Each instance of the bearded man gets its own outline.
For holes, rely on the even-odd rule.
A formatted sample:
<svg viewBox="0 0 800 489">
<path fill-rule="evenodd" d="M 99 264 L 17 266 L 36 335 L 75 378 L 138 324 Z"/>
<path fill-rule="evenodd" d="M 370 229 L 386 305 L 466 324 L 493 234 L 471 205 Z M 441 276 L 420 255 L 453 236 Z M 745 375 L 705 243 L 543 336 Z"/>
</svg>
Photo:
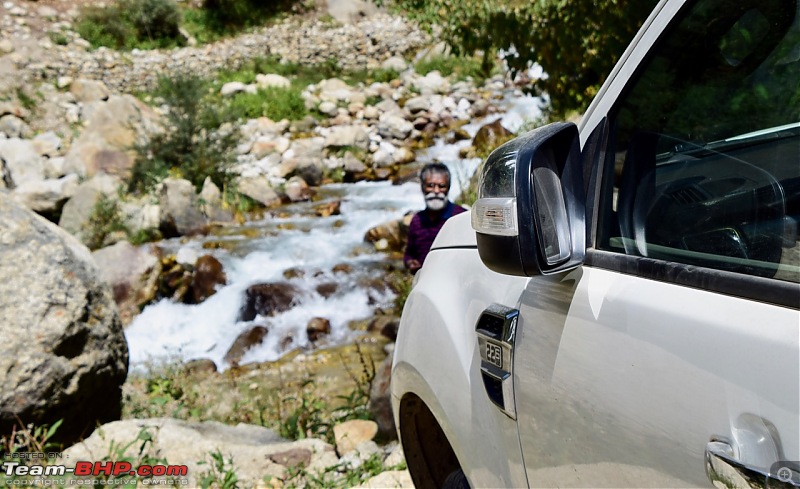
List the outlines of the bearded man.
<svg viewBox="0 0 800 489">
<path fill-rule="evenodd" d="M 450 187 L 450 173 L 448 167 L 441 163 L 433 163 L 425 166 L 420 172 L 421 188 L 424 196 L 426 208 L 415 214 L 409 226 L 407 247 L 405 251 L 404 262 L 409 271 L 414 274 L 421 268 L 435 238 L 447 219 L 466 210 L 462 207 L 449 201 L 447 197 Z"/>
</svg>

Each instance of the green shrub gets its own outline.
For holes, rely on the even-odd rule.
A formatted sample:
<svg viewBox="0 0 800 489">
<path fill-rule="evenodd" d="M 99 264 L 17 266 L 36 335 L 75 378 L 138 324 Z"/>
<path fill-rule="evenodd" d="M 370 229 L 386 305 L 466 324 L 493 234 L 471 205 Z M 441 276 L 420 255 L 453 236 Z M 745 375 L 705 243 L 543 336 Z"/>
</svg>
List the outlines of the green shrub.
<svg viewBox="0 0 800 489">
<path fill-rule="evenodd" d="M 240 93 L 234 96 L 228 107 L 228 120 L 252 119 L 264 116 L 276 121 L 284 119 L 295 120 L 301 119 L 308 114 L 300 90 L 293 87 L 287 88 L 269 87 L 264 89 L 260 89 L 255 93 Z"/>
<path fill-rule="evenodd" d="M 161 48 L 182 45 L 184 41 L 179 29 L 182 14 L 173 0 L 117 0 L 116 2 L 104 7 L 91 6 L 83 10 L 77 26 L 78 33 L 95 47 L 104 46 L 118 49 L 147 48 Z"/>
<path fill-rule="evenodd" d="M 130 232 L 123 222 L 118 200 L 102 195 L 97 201 L 93 207 L 87 223 L 87 229 L 86 244 L 89 249 L 94 250 L 101 248 L 105 245 L 107 239 L 114 233 L 123 233 L 127 236 Z"/>
<path fill-rule="evenodd" d="M 470 55 L 479 51 L 483 53 L 483 64 L 486 69 L 498 50 L 514 46 L 519 56 L 507 56 L 506 61 L 513 70 L 526 69 L 533 61 L 542 66 L 550 77 L 535 81 L 534 89 L 549 93 L 553 114 L 560 115 L 585 108 L 647 16 L 656 4 L 656 0 L 544 0 L 538 1 L 502 0 L 396 0 L 395 5 L 424 26 L 436 28 L 455 54 Z"/>
<path fill-rule="evenodd" d="M 233 177 L 227 171 L 235 159 L 234 147 L 238 144 L 240 135 L 237 128 L 223 124 L 225 115 L 218 105 L 209 99 L 209 83 L 195 75 L 179 74 L 173 77 L 160 77 L 156 93 L 169 108 L 164 131 L 154 135 L 145 143 L 136 146 L 137 158 L 129 185 L 129 191 L 146 191 L 151 189 L 168 175 L 172 174 L 190 180 L 199 190 L 207 176 L 220 187 L 226 186 Z"/>
<path fill-rule="evenodd" d="M 453 75 L 460 80 L 466 79 L 468 77 L 479 80 L 486 78 L 494 68 L 494 65 L 490 63 L 488 72 L 484 72 L 481 60 L 472 57 L 460 56 L 435 56 L 419 61 L 415 66 L 415 70 L 421 75 L 426 75 L 432 71 L 439 71 L 442 76 L 447 77 Z"/>
<path fill-rule="evenodd" d="M 217 32 L 234 33 L 244 28 L 260 25 L 275 15 L 289 10 L 297 4 L 303 3 L 295 0 L 273 0 L 269 1 L 257 0 L 204 0 L 202 6 L 208 28 Z"/>
</svg>

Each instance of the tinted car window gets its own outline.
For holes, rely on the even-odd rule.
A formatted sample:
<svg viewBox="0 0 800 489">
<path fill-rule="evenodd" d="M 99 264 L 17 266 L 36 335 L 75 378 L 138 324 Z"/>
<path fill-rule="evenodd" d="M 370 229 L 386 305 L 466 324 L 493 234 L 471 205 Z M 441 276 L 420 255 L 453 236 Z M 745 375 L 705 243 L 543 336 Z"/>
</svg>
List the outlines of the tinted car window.
<svg viewBox="0 0 800 489">
<path fill-rule="evenodd" d="M 610 116 L 612 127 L 608 153 L 615 170 L 605 191 L 606 211 L 600 221 L 598 247 L 610 251 L 796 282 L 800 281 L 800 248 L 797 231 L 800 218 L 800 19 L 797 0 L 771 0 L 744 2 L 733 6 L 721 0 L 700 0 L 690 7 L 690 12 L 668 30 L 643 68 L 638 72 Z"/>
</svg>

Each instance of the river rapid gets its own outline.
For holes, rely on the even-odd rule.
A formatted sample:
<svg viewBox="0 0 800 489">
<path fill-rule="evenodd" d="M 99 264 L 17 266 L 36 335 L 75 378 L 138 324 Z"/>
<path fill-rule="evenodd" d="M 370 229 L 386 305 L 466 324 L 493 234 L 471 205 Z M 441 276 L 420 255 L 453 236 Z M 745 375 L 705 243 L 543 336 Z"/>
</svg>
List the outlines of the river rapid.
<svg viewBox="0 0 800 489">
<path fill-rule="evenodd" d="M 317 201 L 284 206 L 260 220 L 248 222 L 221 235 L 163 241 L 158 245 L 167 253 L 175 253 L 180 261 L 193 263 L 197 257 L 210 253 L 222 262 L 229 282 L 201 304 L 187 305 L 164 299 L 146 307 L 125 331 L 129 347 L 131 368 L 140 372 L 159 364 L 210 358 L 221 369 L 229 368 L 223 357 L 238 335 L 256 325 L 265 325 L 270 330 L 263 343 L 248 350 L 240 363 L 274 361 L 293 348 L 310 346 L 305 329 L 310 319 L 318 317 L 330 320 L 331 334 L 320 346 L 347 343 L 359 333 L 349 330 L 348 323 L 370 317 L 392 303 L 395 295 L 390 288 L 379 284 L 384 277 L 387 254 L 376 252 L 372 244 L 364 242 L 364 234 L 371 228 L 422 208 L 423 201 L 418 183 L 410 182 L 398 186 L 388 181 L 325 185 L 319 188 Z M 246 289 L 253 284 L 287 280 L 301 290 L 298 306 L 270 318 L 257 317 L 252 321 L 238 321 Z M 449 144 L 437 139 L 433 146 L 417 153 L 417 162 L 441 161 L 449 166 L 452 176 L 451 200 L 455 199 L 480 163 L 479 158 L 461 159 L 458 151 L 471 143 L 467 140 Z M 482 125 L 499 118 L 507 129 L 517 132 L 522 124 L 541 115 L 542 100 L 509 90 L 498 105 L 505 111 L 463 126 L 472 137 Z M 341 201 L 340 215 L 317 217 L 314 211 L 321 203 Z M 336 283 L 336 292 L 326 298 L 317 291 L 318 285 Z M 205 249 L 203 244 L 212 241 L 227 241 L 224 247 Z M 296 271 L 287 279 L 284 272 L 290 269 Z"/>
</svg>

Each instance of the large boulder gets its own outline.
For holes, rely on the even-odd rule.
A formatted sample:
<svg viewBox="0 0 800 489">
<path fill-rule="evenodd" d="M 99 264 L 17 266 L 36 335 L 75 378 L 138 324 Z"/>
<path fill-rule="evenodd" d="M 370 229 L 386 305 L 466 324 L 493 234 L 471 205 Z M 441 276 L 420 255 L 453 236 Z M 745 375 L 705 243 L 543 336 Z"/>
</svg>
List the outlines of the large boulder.
<svg viewBox="0 0 800 489">
<path fill-rule="evenodd" d="M 67 200 L 75 194 L 79 185 L 79 177 L 73 173 L 64 177 L 57 179 L 50 179 L 25 182 L 15 188 L 13 194 L 16 200 L 35 212 L 46 215 L 54 215 L 59 213 Z"/>
<path fill-rule="evenodd" d="M 237 367 L 240 363 L 245 353 L 251 349 L 262 344 L 267 335 L 269 330 L 263 326 L 255 326 L 240 333 L 229 348 L 224 357 L 224 361 L 233 367 Z"/>
<path fill-rule="evenodd" d="M 52 424 L 61 419 L 63 423 L 55 435 L 63 441 L 72 441 L 91 432 L 98 423 L 118 419 L 121 413 L 121 386 L 127 376 L 128 350 L 110 288 L 99 278 L 99 272 L 88 250 L 66 232 L 0 193 L 0 247 L 3 251 L 0 263 L 0 361 L 0 433 L 8 433 L 19 423 Z"/>
<path fill-rule="evenodd" d="M 299 304 L 300 290 L 293 285 L 287 282 L 270 283 L 256 284 L 249 287 L 246 291 L 244 304 L 241 310 L 239 320 L 242 321 L 251 321 L 258 315 L 265 317 L 289 310 Z"/>
<path fill-rule="evenodd" d="M 126 452 L 119 457 L 136 460 L 143 455 L 148 457 L 168 460 L 172 464 L 188 466 L 186 487 L 201 487 L 201 478 L 209 471 L 210 453 L 221 452 L 226 462 L 232 460 L 230 468 L 237 476 L 240 487 L 279 487 L 264 484 L 264 478 L 282 479 L 287 477 L 286 466 L 295 461 L 308 461 L 309 466 L 316 466 L 324 455 L 333 453 L 333 448 L 322 440 L 310 438 L 291 442 L 282 438 L 274 432 L 261 426 L 241 424 L 231 426 L 212 421 L 202 422 L 186 421 L 168 418 L 122 420 L 104 425 L 89 438 L 65 451 L 65 463 L 73 465 L 80 460 L 93 460 L 108 452 L 109 445 L 120 447 Z M 148 432 L 152 441 L 144 446 L 145 454 L 139 454 L 143 443 L 130 443 L 138 439 L 142 431 Z M 303 457 L 286 455 L 299 453 L 307 454 Z"/>
<path fill-rule="evenodd" d="M 513 138 L 514 134 L 503 126 L 500 119 L 494 121 L 486 124 L 480 128 L 473 139 L 472 145 L 479 155 L 487 154 L 500 145 Z"/>
<path fill-rule="evenodd" d="M 157 117 L 153 110 L 131 95 L 115 95 L 104 101 L 93 102 L 83 109 L 87 114 L 86 127 L 79 138 L 74 142 L 66 156 L 66 166 L 68 171 L 90 176 L 100 173 L 112 174 L 125 178 L 129 177 L 135 161 L 135 153 L 131 148 L 154 130 Z"/>
<path fill-rule="evenodd" d="M 118 307 L 122 323 L 126 325 L 130 324 L 143 306 L 155 299 L 158 291 L 158 278 L 161 272 L 161 261 L 149 247 L 138 248 L 125 241 L 121 241 L 115 244 L 93 252 L 93 257 L 101 273 L 101 277 L 112 289 L 114 299 Z"/>
<path fill-rule="evenodd" d="M 189 298 L 192 303 L 198 304 L 204 301 L 209 297 L 215 294 L 218 286 L 226 285 L 227 279 L 222 263 L 217 259 L 211 255 L 204 255 L 197 260 L 190 288 L 190 293 Z"/>
<path fill-rule="evenodd" d="M 44 160 L 37 152 L 33 142 L 16 138 L 0 140 L 0 166 L 4 166 L 7 174 L 10 178 L 10 187 L 13 188 L 27 182 L 37 182 L 45 179 L 45 164 Z"/>
<path fill-rule="evenodd" d="M 206 219 L 200 209 L 193 184 L 185 179 L 168 178 L 162 181 L 159 194 L 161 207 L 161 220 L 160 229 L 165 236 L 180 236 L 199 229 L 207 224 Z"/>
<path fill-rule="evenodd" d="M 121 182 L 118 178 L 108 175 L 97 175 L 89 180 L 82 183 L 75 189 L 71 198 L 64 204 L 58 224 L 85 244 L 89 242 L 91 233 L 90 226 L 90 219 L 94 211 L 95 207 L 102 198 L 118 200 L 118 190 Z"/>
</svg>

